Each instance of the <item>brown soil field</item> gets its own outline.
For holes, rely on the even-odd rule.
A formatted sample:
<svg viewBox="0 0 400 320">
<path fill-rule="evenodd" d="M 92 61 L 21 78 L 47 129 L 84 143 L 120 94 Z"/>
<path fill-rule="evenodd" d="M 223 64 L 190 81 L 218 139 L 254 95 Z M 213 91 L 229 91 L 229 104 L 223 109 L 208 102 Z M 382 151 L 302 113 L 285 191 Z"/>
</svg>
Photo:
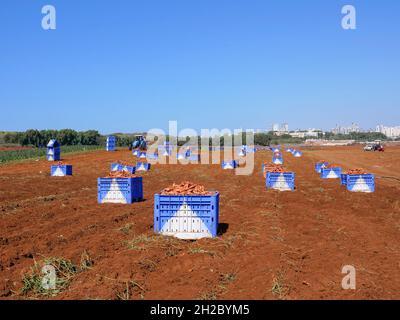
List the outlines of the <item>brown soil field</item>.
<svg viewBox="0 0 400 320">
<path fill-rule="evenodd" d="M 84 154 L 66 155 L 63 160 L 73 165 L 74 176 L 61 178 L 49 176 L 50 164 L 44 160 L 10 164 L 0 167 L 0 299 L 19 299 L 34 298 L 20 294 L 23 277 L 35 263 L 47 257 L 62 257 L 79 265 L 83 254 L 90 257 L 93 266 L 76 274 L 66 289 L 53 298 L 58 299 L 116 299 L 122 296 L 135 299 L 400 299 L 400 164 L 400 147 L 387 148 L 384 153 L 364 152 L 361 147 L 334 147 L 326 148 L 304 149 L 304 157 L 296 158 L 284 151 L 285 168 L 296 172 L 296 190 L 292 192 L 266 190 L 261 168 L 262 163 L 271 159 L 272 152 L 262 151 L 256 153 L 254 174 L 247 176 L 236 176 L 233 171 L 223 171 L 219 165 L 154 165 L 150 172 L 142 173 L 143 177 L 145 201 L 129 205 L 97 204 L 97 177 L 107 174 L 111 163 L 117 160 L 135 163 L 136 159 L 127 151 L 107 152 L 101 151 Z M 179 183 L 187 180 L 204 185 L 207 189 L 220 191 L 220 213 L 221 233 L 217 238 L 194 241 L 185 241 L 153 234 L 153 195 L 174 182 Z M 375 194 L 350 193 L 336 180 L 322 180 L 314 170 L 314 161 L 324 159 L 341 165 L 346 169 L 361 167 L 377 175 Z M 343 265 L 353 265 L 357 272 L 357 290 L 344 290 L 341 286 Z"/>
</svg>

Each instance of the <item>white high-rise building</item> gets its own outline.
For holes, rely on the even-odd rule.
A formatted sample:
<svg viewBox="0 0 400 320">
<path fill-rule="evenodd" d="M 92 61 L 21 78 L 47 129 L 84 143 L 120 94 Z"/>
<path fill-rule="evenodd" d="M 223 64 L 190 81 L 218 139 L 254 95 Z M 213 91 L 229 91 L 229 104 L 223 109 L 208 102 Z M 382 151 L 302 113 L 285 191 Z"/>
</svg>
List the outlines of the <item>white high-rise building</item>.
<svg viewBox="0 0 400 320">
<path fill-rule="evenodd" d="M 278 124 L 273 124 L 272 127 L 272 131 L 275 132 L 279 132 L 280 131 L 279 128 L 280 130 L 280 125 Z"/>
<path fill-rule="evenodd" d="M 289 127 L 287 123 L 283 123 L 285 124 L 273 124 L 272 127 L 272 131 L 276 133 L 284 134 L 289 132 Z"/>
<path fill-rule="evenodd" d="M 348 134 L 354 132 L 359 132 L 361 131 L 359 126 L 357 124 L 353 123 L 352 122 L 351 126 L 344 126 L 346 127 L 336 125 L 336 127 L 331 131 L 335 134 Z"/>
<path fill-rule="evenodd" d="M 382 125 L 378 125 L 376 128 L 376 132 L 377 132 L 381 133 L 385 135 L 389 138 L 396 138 L 400 137 L 400 126 L 396 126 L 390 127 Z"/>
</svg>

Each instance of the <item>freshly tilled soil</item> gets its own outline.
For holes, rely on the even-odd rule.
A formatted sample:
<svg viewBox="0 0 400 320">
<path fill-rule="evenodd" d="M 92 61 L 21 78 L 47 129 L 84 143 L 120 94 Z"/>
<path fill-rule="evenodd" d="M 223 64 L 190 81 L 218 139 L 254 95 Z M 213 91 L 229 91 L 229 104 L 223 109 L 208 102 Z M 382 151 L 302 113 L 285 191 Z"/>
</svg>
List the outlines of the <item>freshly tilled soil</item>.
<svg viewBox="0 0 400 320">
<path fill-rule="evenodd" d="M 107 152 L 103 151 L 65 156 L 65 160 L 74 166 L 74 177 L 50 177 L 50 163 L 45 160 L 10 164 L 0 167 L 0 299 L 28 298 L 20 294 L 23 277 L 35 263 L 47 257 L 62 257 L 80 266 L 83 257 L 91 262 L 91 266 L 73 276 L 68 288 L 53 298 L 60 299 L 290 299 L 400 299 L 400 205 L 399 168 L 400 148 L 389 148 L 383 153 L 363 152 L 360 147 L 306 148 L 303 157 L 295 158 L 290 154 L 284 154 L 285 168 L 296 173 L 295 192 L 266 191 L 261 165 L 271 158 L 272 152 L 257 151 L 254 172 L 251 176 L 236 176 L 233 171 L 223 171 L 219 165 L 154 165 L 151 172 L 140 173 L 143 178 L 145 201 L 129 205 L 97 204 L 97 178 L 107 175 L 110 165 L 117 157 L 123 161 L 132 162 L 133 157 L 129 151 Z M 155 235 L 153 231 L 153 195 L 176 182 L 190 180 L 220 192 L 220 234 L 217 238 L 194 241 L 186 241 Z M 362 167 L 369 173 L 376 173 L 376 191 L 372 194 L 350 193 L 336 180 L 322 180 L 314 170 L 315 163 L 321 158 L 341 166 L 345 170 Z M 341 284 L 343 276 L 342 267 L 346 265 L 353 265 L 357 270 L 356 290 L 343 290 Z"/>
</svg>

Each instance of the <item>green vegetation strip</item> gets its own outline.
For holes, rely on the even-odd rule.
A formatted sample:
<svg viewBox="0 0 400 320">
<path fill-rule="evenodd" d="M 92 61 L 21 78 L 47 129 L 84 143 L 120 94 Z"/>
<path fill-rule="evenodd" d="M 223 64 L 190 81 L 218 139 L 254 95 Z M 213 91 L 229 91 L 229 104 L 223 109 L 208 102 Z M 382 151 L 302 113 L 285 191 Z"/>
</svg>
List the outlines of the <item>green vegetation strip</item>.
<svg viewBox="0 0 400 320">
<path fill-rule="evenodd" d="M 41 158 L 46 156 L 46 148 L 35 148 L 31 149 L 13 150 L 0 151 L 0 165 L 8 162 L 29 159 Z M 93 145 L 88 146 L 80 145 L 75 145 L 71 146 L 61 146 L 61 159 L 63 154 L 70 153 L 80 152 L 84 152 L 103 149 L 103 146 Z"/>
</svg>

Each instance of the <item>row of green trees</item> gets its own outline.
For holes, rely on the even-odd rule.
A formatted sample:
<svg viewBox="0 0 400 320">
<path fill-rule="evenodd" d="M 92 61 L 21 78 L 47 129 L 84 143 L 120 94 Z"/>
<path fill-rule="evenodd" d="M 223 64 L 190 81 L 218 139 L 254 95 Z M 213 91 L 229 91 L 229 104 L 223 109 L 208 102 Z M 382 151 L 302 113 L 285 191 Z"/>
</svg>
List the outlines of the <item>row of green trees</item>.
<svg viewBox="0 0 400 320">
<path fill-rule="evenodd" d="M 92 130 L 81 132 L 76 131 L 71 129 L 55 130 L 39 130 L 31 129 L 24 132 L 6 132 L 3 138 L 5 143 L 18 144 L 25 146 L 29 146 L 42 147 L 46 146 L 50 139 L 57 139 L 61 145 L 98 145 L 102 142 L 102 138 L 98 131 Z"/>
<path fill-rule="evenodd" d="M 53 130 L 42 130 L 30 129 L 24 132 L 1 132 L 0 139 L 1 137 L 1 143 L 14 144 L 25 146 L 45 147 L 51 139 L 56 139 L 62 146 L 85 145 L 90 146 L 101 145 L 105 145 L 106 137 L 95 130 L 81 131 L 76 131 L 71 129 Z M 127 147 L 131 145 L 135 138 L 135 134 L 128 134 L 116 133 L 112 135 L 117 137 L 117 146 L 122 147 Z"/>
<path fill-rule="evenodd" d="M 334 140 L 348 140 L 365 141 L 384 140 L 388 140 L 387 136 L 382 133 L 376 132 L 352 132 L 348 134 L 335 134 L 330 132 L 326 132 L 324 136 L 325 139 Z"/>
</svg>

